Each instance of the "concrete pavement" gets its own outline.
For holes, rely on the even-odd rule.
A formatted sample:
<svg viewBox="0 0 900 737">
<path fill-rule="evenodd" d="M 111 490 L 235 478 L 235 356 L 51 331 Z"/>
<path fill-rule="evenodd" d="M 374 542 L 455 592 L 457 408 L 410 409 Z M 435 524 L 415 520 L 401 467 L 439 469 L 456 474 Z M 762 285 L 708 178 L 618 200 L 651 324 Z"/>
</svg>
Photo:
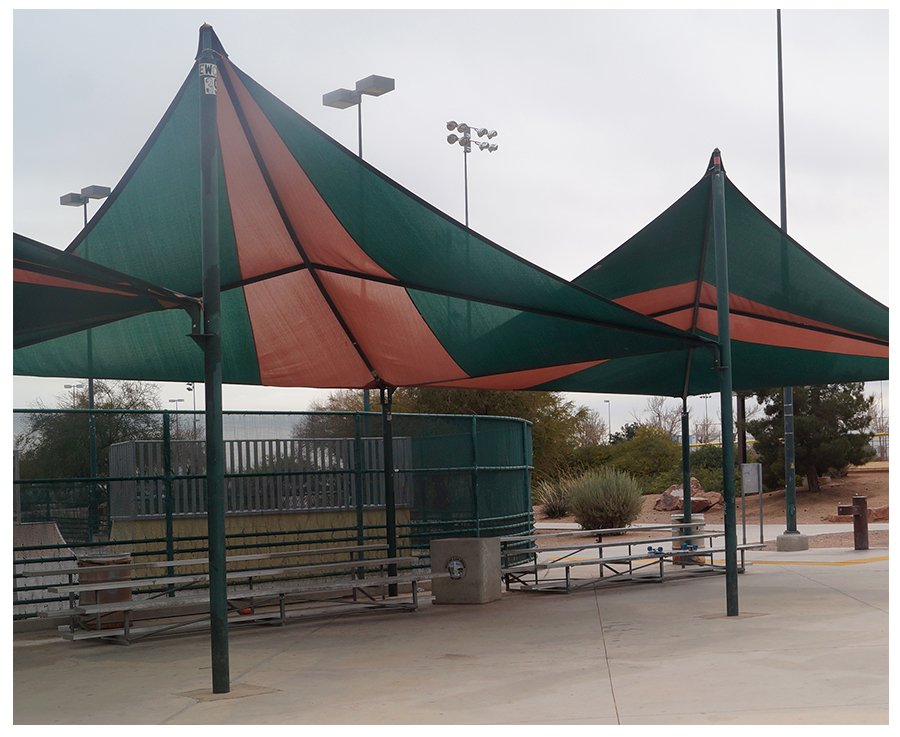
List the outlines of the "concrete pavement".
<svg viewBox="0 0 900 737">
<path fill-rule="evenodd" d="M 811 550 L 794 553 L 752 552 L 748 572 L 739 577 L 740 616 L 725 617 L 725 576 L 631 585 L 565 595 L 514 592 L 486 605 L 440 606 L 426 602 L 418 612 L 382 614 L 295 623 L 284 627 L 235 627 L 229 634 L 231 693 L 212 695 L 209 634 L 198 633 L 148 639 L 129 646 L 59 640 L 54 633 L 22 632 L 13 637 L 14 724 L 305 724 L 644 725 L 737 724 L 888 724 L 888 550 Z"/>
</svg>

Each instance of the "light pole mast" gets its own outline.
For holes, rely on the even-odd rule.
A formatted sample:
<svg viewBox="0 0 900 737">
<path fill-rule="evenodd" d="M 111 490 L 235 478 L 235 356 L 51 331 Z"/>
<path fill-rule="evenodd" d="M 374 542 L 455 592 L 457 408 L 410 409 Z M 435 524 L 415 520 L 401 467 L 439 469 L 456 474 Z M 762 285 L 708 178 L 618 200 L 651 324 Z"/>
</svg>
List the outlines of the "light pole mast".
<svg viewBox="0 0 900 737">
<path fill-rule="evenodd" d="M 785 470 L 785 499 L 786 529 L 784 533 L 776 538 L 776 548 L 780 551 L 808 550 L 808 538 L 798 532 L 796 513 L 796 479 L 793 387 L 783 387 Z M 781 262 L 782 288 L 785 294 L 789 288 L 787 248 L 787 225 L 786 180 L 784 123 L 781 12 L 779 8 L 777 12 L 777 44 L 779 143 L 780 200 L 782 241 L 782 258 Z"/>
</svg>

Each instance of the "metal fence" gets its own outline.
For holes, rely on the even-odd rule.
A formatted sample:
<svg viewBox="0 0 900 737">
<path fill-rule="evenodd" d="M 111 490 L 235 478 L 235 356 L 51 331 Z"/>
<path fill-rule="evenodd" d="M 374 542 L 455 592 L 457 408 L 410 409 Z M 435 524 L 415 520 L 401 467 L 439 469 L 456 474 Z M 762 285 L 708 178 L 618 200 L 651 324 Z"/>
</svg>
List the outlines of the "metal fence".
<svg viewBox="0 0 900 737">
<path fill-rule="evenodd" d="M 85 554 L 129 550 L 138 561 L 207 556 L 207 539 L 201 534 L 180 532 L 175 521 L 204 518 L 206 507 L 202 413 L 94 410 L 95 422 L 86 422 L 88 410 L 14 410 L 14 528 L 14 618 L 30 617 L 42 608 L 61 606 L 61 598 L 46 591 L 48 580 L 27 574 Z M 225 413 L 227 520 L 247 520 L 239 532 L 227 534 L 228 553 L 260 552 L 285 546 L 386 541 L 381 413 L 242 413 Z M 533 530 L 530 495 L 532 460 L 530 423 L 522 420 L 492 417 L 393 414 L 396 505 L 405 512 L 398 524 L 398 550 L 427 558 L 430 540 L 438 537 L 528 534 Z M 165 519 L 164 533 L 124 538 L 115 530 L 136 521 L 151 523 Z M 39 528 L 53 531 L 40 540 L 28 536 Z M 326 513 L 343 522 L 323 525 Z"/>
<path fill-rule="evenodd" d="M 231 514 L 339 510 L 369 509 L 384 507 L 383 442 L 381 438 L 306 438 L 294 439 L 225 440 L 226 474 L 226 511 Z M 168 502 L 175 516 L 202 515 L 207 511 L 206 488 L 205 442 L 196 440 L 171 441 L 168 446 L 162 441 L 141 440 L 117 443 L 109 447 L 110 478 L 120 477 L 109 482 L 110 516 L 111 520 L 165 517 Z M 411 438 L 393 438 L 394 461 L 401 468 L 410 469 L 412 465 Z M 409 506 L 411 502 L 410 470 L 395 474 L 395 493 L 397 506 Z"/>
</svg>

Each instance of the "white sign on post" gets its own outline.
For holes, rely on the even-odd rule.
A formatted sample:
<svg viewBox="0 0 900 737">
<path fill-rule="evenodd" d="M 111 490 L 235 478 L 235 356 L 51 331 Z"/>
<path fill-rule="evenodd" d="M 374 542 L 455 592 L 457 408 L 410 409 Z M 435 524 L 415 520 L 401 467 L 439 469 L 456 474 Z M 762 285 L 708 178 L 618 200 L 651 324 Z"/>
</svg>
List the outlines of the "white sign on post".
<svg viewBox="0 0 900 737">
<path fill-rule="evenodd" d="M 762 475 L 761 464 L 756 463 L 741 464 L 741 488 L 742 494 L 762 494 Z"/>
</svg>

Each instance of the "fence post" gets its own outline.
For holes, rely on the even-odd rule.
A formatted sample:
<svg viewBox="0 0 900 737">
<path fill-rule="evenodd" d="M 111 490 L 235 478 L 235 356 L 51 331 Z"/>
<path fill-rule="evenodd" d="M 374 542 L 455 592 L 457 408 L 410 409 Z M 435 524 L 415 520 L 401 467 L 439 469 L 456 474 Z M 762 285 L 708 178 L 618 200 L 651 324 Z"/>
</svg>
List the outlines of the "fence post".
<svg viewBox="0 0 900 737">
<path fill-rule="evenodd" d="M 355 421 L 354 436 L 354 492 L 357 520 L 357 537 L 359 546 L 364 544 L 364 504 L 362 464 L 363 460 L 362 456 L 361 417 L 359 413 L 355 413 L 354 417 Z M 363 558 L 362 552 L 359 552 L 359 559 Z"/>
<path fill-rule="evenodd" d="M 478 471 L 478 463 L 477 416 L 473 415 L 471 419 L 472 462 L 472 479 L 473 509 L 475 520 L 475 525 L 476 537 L 480 537 L 481 535 L 478 487 L 479 476 Z"/>
<path fill-rule="evenodd" d="M 163 465 L 165 502 L 164 506 L 166 523 L 166 559 L 170 561 L 174 560 L 173 500 L 173 481 L 172 476 L 171 451 L 170 415 L 168 410 L 164 410 L 163 415 Z M 168 567 L 167 576 L 174 576 L 174 567 Z M 170 588 L 168 596 L 174 596 L 174 590 Z"/>
</svg>

